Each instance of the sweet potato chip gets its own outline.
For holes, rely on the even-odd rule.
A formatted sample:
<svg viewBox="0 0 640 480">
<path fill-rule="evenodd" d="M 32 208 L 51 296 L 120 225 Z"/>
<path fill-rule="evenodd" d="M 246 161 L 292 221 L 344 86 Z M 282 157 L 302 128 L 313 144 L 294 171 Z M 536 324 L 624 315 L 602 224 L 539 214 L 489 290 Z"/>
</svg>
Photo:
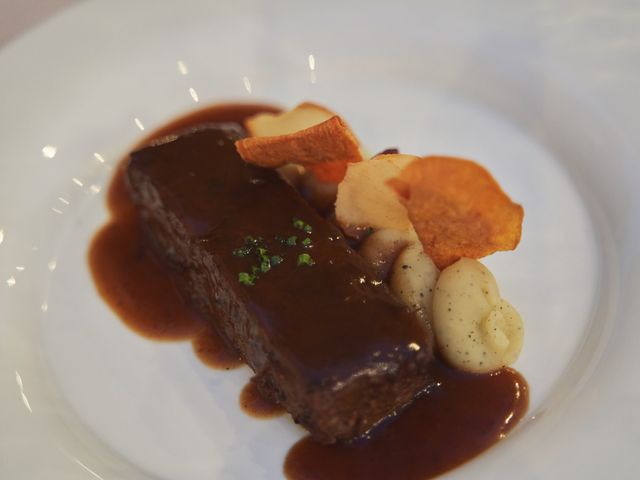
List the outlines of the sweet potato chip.
<svg viewBox="0 0 640 480">
<path fill-rule="evenodd" d="M 317 180 L 323 183 L 330 183 L 339 184 L 344 178 L 348 167 L 348 163 L 343 161 L 334 161 L 332 162 L 328 162 L 309 165 L 307 167 L 314 175 Z"/>
<path fill-rule="evenodd" d="M 291 163 L 308 166 L 326 163 L 340 162 L 344 163 L 360 161 L 362 159 L 359 149 L 358 141 L 348 127 L 339 116 L 334 116 L 321 123 L 297 132 L 283 135 L 262 137 L 250 137 L 242 139 L 236 142 L 236 148 L 245 162 L 268 168 L 275 168 Z"/>
<path fill-rule="evenodd" d="M 411 225 L 406 209 L 395 193 L 387 184 L 388 180 L 400 175 L 402 169 L 412 162 L 419 160 L 417 156 L 397 154 L 377 156 L 369 160 L 358 163 L 349 164 L 344 180 L 338 185 L 338 193 L 336 203 L 336 217 L 338 222 L 343 228 L 358 227 L 372 227 L 378 229 L 388 228 L 399 230 L 408 230 Z"/>
<path fill-rule="evenodd" d="M 409 217 L 427 253 L 441 270 L 463 257 L 480 258 L 497 251 L 514 249 L 520 241 L 523 211 L 521 206 L 511 201 L 488 171 L 473 161 L 449 157 L 425 157 L 411 163 L 403 169 L 399 176 L 387 182 L 395 190 L 406 206 Z"/>
</svg>

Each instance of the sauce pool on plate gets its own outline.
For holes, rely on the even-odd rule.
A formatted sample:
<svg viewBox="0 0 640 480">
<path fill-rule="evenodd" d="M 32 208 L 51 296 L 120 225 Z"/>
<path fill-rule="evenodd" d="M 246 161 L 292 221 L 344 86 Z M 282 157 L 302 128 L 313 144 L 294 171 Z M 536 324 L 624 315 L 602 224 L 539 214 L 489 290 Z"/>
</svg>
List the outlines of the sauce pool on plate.
<svg viewBox="0 0 640 480">
<path fill-rule="evenodd" d="M 162 264 L 145 244 L 143 233 L 138 221 L 134 207 L 128 197 L 124 182 L 123 167 L 121 163 L 111 184 L 107 200 L 112 219 L 95 235 L 89 250 L 89 264 L 98 291 L 126 325 L 137 333 L 154 340 L 191 340 L 195 354 L 206 364 L 214 368 L 228 369 L 240 366 L 242 362 L 238 355 L 226 346 L 209 321 L 202 318 L 182 297 L 177 284 L 181 279 L 181 275 Z"/>
<path fill-rule="evenodd" d="M 242 390 L 240 396 L 240 405 L 243 411 L 251 416 L 258 418 L 272 418 L 280 416 L 286 412 L 283 407 L 265 398 L 259 391 L 256 384 L 252 381 L 249 381 Z"/>
<path fill-rule="evenodd" d="M 437 359 L 433 366 L 434 384 L 402 412 L 379 427 L 371 438 L 359 441 L 351 446 L 317 444 L 309 436 L 300 441 L 289 451 L 285 463 L 285 471 L 289 479 L 319 480 L 324 479 L 340 480 L 355 479 L 380 480 L 386 479 L 421 480 L 441 474 L 471 459 L 501 439 L 522 417 L 526 411 L 528 402 L 527 384 L 519 373 L 509 368 L 492 374 L 476 375 L 455 371 Z"/>
<path fill-rule="evenodd" d="M 514 370 L 506 368 L 491 374 L 478 375 L 461 372 L 448 367 L 436 356 L 431 368 L 433 380 L 428 388 L 409 406 L 377 427 L 369 437 L 347 445 L 322 445 L 307 436 L 292 446 L 284 462 L 284 473 L 290 480 L 313 479 L 427 479 L 447 471 L 469 460 L 499 441 L 523 417 L 528 405 L 528 387 L 523 377 Z M 215 320 L 201 317 L 180 293 L 181 273 L 163 264 L 146 245 L 134 206 L 129 197 L 124 180 L 125 158 L 112 181 L 107 198 L 111 219 L 94 237 L 89 250 L 89 265 L 98 291 L 126 325 L 137 333 L 154 340 L 191 340 L 195 354 L 206 365 L 220 369 L 229 369 L 242 365 L 242 359 L 226 345 L 214 328 Z M 229 104 L 204 109 L 178 119 L 159 129 L 141 143 L 143 145 L 163 136 L 176 133 L 189 127 L 208 122 L 239 122 L 257 112 L 278 110 L 264 105 L 237 105 Z M 252 381 L 240 393 L 239 402 L 244 411 L 257 418 L 271 418 L 283 414 L 283 409 L 260 396 Z"/>
</svg>

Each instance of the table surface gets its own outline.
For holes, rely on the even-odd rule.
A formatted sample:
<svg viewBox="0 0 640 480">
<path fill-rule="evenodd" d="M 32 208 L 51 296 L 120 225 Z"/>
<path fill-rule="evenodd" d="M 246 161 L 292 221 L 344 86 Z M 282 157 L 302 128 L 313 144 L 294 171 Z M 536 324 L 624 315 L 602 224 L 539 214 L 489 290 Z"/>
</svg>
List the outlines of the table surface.
<svg viewBox="0 0 640 480">
<path fill-rule="evenodd" d="M 39 23 L 63 9 L 65 7 L 77 3 L 78 0 L 0 0 L 0 49 L 17 36 L 27 31 Z"/>
</svg>

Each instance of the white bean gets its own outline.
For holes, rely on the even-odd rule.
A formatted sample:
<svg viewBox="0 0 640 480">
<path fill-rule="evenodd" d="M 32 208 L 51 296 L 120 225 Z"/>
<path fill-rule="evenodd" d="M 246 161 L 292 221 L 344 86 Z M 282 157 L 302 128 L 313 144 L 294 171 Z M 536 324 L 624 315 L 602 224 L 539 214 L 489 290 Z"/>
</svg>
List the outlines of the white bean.
<svg viewBox="0 0 640 480">
<path fill-rule="evenodd" d="M 401 251 L 394 263 L 390 273 L 389 284 L 392 291 L 408 306 L 423 313 L 427 320 L 432 319 L 432 295 L 439 273 L 438 269 L 429 256 L 425 254 L 420 243 L 412 243 Z"/>
<path fill-rule="evenodd" d="M 359 253 L 374 266 L 377 276 L 380 280 L 385 280 L 394 261 L 402 249 L 412 242 L 417 241 L 417 237 L 413 230 L 407 231 L 403 231 L 392 229 L 382 229 L 376 231 L 367 237 L 362 243 L 359 249 Z"/>
</svg>

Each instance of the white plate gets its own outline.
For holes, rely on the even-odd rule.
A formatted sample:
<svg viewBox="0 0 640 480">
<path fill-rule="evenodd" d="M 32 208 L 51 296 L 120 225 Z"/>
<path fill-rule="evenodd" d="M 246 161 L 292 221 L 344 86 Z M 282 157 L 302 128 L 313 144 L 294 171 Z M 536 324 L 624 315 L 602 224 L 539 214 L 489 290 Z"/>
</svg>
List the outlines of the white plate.
<svg viewBox="0 0 640 480">
<path fill-rule="evenodd" d="M 487 165 L 526 212 L 523 240 L 517 251 L 493 256 L 487 262 L 500 282 L 505 297 L 519 308 L 527 324 L 526 347 L 517 365 L 531 385 L 531 409 L 517 430 L 498 446 L 450 474 L 448 478 L 633 478 L 639 466 L 640 388 L 637 378 L 640 300 L 640 195 L 635 184 L 638 178 L 640 8 L 623 2 L 532 3 L 482 2 L 473 7 L 459 2 L 408 2 L 401 5 L 283 2 L 86 2 L 62 14 L 0 51 L 0 319 L 0 477 L 13 479 L 156 478 L 177 479 L 280 479 L 285 451 L 303 432 L 285 418 L 260 422 L 243 415 L 237 405 L 237 394 L 250 375 L 247 368 L 227 373 L 207 369 L 195 360 L 187 343 L 152 343 L 129 332 L 96 295 L 85 263 L 89 238 L 105 219 L 104 194 L 111 168 L 143 134 L 182 113 L 220 100 L 269 101 L 290 105 L 307 98 L 323 102 L 343 113 L 372 152 L 394 144 L 411 153 L 435 152 L 471 157 Z"/>
</svg>

